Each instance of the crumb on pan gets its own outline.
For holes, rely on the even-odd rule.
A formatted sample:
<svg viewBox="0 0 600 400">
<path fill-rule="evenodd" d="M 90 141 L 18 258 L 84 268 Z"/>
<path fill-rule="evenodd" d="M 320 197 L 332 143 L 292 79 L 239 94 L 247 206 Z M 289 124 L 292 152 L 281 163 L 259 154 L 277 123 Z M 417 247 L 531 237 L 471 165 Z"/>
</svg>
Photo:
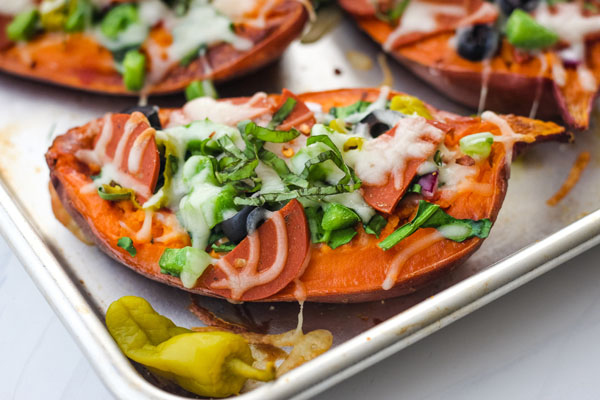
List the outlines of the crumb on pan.
<svg viewBox="0 0 600 400">
<path fill-rule="evenodd" d="M 588 164 L 590 159 L 590 153 L 586 151 L 580 153 L 572 167 L 567 178 L 559 189 L 551 198 L 546 201 L 549 206 L 554 206 L 560 202 L 573 188 L 579 180 L 582 173 Z"/>
</svg>

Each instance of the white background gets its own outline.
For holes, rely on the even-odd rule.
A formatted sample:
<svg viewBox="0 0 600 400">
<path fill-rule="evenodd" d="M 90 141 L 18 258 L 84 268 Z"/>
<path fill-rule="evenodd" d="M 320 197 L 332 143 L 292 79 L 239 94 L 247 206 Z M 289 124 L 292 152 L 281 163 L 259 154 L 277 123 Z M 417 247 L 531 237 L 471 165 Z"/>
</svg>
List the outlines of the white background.
<svg viewBox="0 0 600 400">
<path fill-rule="evenodd" d="M 599 373 L 600 369 L 600 247 L 596 247 L 519 289 L 320 395 L 317 399 L 338 400 L 363 399 L 600 399 Z M 0 239 L 0 299 L 0 399 L 87 400 L 112 398 L 78 348 L 5 243 Z"/>
</svg>

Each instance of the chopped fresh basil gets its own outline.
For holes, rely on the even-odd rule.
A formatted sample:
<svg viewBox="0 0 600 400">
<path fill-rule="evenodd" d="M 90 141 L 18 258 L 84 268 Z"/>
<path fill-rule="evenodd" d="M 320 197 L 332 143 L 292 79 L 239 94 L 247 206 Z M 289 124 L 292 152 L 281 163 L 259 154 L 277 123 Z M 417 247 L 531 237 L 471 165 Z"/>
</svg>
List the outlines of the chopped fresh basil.
<svg viewBox="0 0 600 400">
<path fill-rule="evenodd" d="M 225 235 L 220 229 L 216 228 L 211 231 L 208 241 L 208 245 L 211 245 L 215 243 L 220 239 L 224 237 L 225 237 Z"/>
<path fill-rule="evenodd" d="M 283 143 L 288 142 L 294 139 L 300 135 L 299 131 L 293 128 L 288 131 L 280 131 L 272 129 L 262 127 L 257 125 L 253 122 L 248 122 L 245 126 L 244 130 L 247 135 L 251 135 L 258 139 L 266 142 L 279 143 Z"/>
<path fill-rule="evenodd" d="M 217 252 L 229 252 L 233 250 L 236 246 L 236 244 L 231 242 L 227 242 L 219 245 L 215 244 L 211 246 L 214 251 Z"/>
<path fill-rule="evenodd" d="M 338 168 L 344 172 L 345 176 L 338 181 L 338 185 L 344 185 L 352 181 L 356 186 L 356 190 L 360 187 L 361 183 L 360 179 L 356 176 L 353 170 L 345 164 L 341 153 L 339 150 L 327 135 L 317 135 L 315 136 L 310 136 L 307 140 L 307 145 L 319 142 L 325 144 L 332 150 L 335 155 L 335 157 L 331 159 L 338 167 Z"/>
<path fill-rule="evenodd" d="M 360 100 L 348 106 L 342 107 L 332 107 L 328 112 L 336 118 L 346 119 L 345 118 L 353 114 L 365 112 L 368 107 L 372 103 Z"/>
<path fill-rule="evenodd" d="M 366 233 L 374 235 L 378 238 L 381 233 L 383 229 L 387 224 L 387 220 L 382 216 L 380 214 L 376 214 L 364 227 Z"/>
<path fill-rule="evenodd" d="M 323 200 L 325 196 L 355 191 L 357 188 L 353 185 L 339 185 L 321 186 L 314 186 L 304 189 L 290 190 L 284 193 L 266 193 L 253 197 L 236 197 L 234 201 L 236 205 L 248 205 L 261 206 L 266 203 L 275 202 L 283 202 L 291 200 L 304 198 L 317 201 Z"/>
<path fill-rule="evenodd" d="M 438 166 L 442 166 L 443 164 L 442 156 L 441 155 L 441 151 L 439 150 L 437 150 L 435 154 L 433 159 L 436 165 Z"/>
<path fill-rule="evenodd" d="M 403 14 L 407 7 L 410 1 L 411 0 L 402 0 L 394 6 L 387 14 L 391 21 L 397 22 Z"/>
<path fill-rule="evenodd" d="M 293 110 L 297 103 L 296 99 L 289 97 L 284 103 L 274 114 L 271 120 L 267 126 L 268 129 L 274 129 L 283 123 L 285 120 Z"/>
<path fill-rule="evenodd" d="M 132 239 L 128 237 L 122 237 L 117 241 L 117 246 L 123 249 L 128 252 L 130 256 L 135 257 L 137 253 L 137 251 L 135 247 L 134 246 Z"/>
<path fill-rule="evenodd" d="M 489 234 L 491 227 L 491 222 L 488 218 L 476 221 L 469 219 L 457 219 L 444 212 L 438 205 L 421 200 L 416 215 L 412 221 L 402 226 L 377 245 L 384 250 L 388 250 L 407 237 L 413 234 L 417 229 L 430 227 L 436 229 L 446 238 L 457 242 L 461 242 L 472 237 L 486 238 Z"/>
<path fill-rule="evenodd" d="M 265 149 L 261 149 L 259 153 L 259 157 L 261 161 L 270 167 L 274 169 L 283 182 L 287 184 L 302 188 L 306 188 L 309 186 L 309 182 L 305 179 L 298 176 L 292 173 L 286 163 L 275 154 Z"/>
</svg>

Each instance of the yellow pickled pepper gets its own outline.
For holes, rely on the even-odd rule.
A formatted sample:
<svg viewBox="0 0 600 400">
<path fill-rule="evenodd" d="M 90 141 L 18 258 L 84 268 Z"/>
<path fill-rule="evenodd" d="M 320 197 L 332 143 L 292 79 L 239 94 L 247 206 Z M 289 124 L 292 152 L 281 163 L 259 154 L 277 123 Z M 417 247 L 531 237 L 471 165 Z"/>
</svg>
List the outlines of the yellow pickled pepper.
<svg viewBox="0 0 600 400">
<path fill-rule="evenodd" d="M 106 323 L 110 333 L 124 353 L 133 360 L 148 367 L 155 373 L 178 384 L 186 390 L 206 397 L 226 397 L 238 393 L 248 378 L 267 382 L 275 378 L 275 367 L 271 363 L 265 371 L 251 367 L 254 360 L 246 340 L 239 335 L 227 332 L 194 332 L 176 325 L 169 319 L 157 313 L 145 299 L 128 295 L 112 303 L 106 314 Z"/>
<path fill-rule="evenodd" d="M 400 112 L 407 115 L 411 115 L 416 114 L 423 117 L 427 119 L 431 119 L 433 118 L 431 114 L 425 105 L 421 100 L 416 97 L 403 94 L 405 95 L 397 95 L 392 98 L 390 104 L 390 108 L 391 110 Z"/>
</svg>

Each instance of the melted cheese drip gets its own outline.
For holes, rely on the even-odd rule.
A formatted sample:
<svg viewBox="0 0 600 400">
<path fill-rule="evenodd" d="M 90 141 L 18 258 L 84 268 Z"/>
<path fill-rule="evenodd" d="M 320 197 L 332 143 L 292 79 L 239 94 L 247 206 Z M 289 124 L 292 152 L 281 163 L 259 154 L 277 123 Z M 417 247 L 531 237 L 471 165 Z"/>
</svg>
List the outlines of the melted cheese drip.
<svg viewBox="0 0 600 400">
<path fill-rule="evenodd" d="M 552 76 L 555 83 L 560 87 L 564 87 L 566 83 L 566 72 L 562 63 L 560 60 L 555 60 L 552 64 Z"/>
<path fill-rule="evenodd" d="M 311 249 L 309 248 L 306 255 L 302 266 L 300 271 L 294 280 L 295 288 L 293 294 L 296 300 L 300 302 L 301 308 L 300 312 L 302 312 L 303 304 L 306 299 L 307 295 L 306 288 L 303 282 L 300 280 L 305 271 L 309 264 L 311 259 L 312 253 Z M 301 326 L 300 320 L 299 325 Z M 299 317 L 302 315 L 300 313 Z"/>
<path fill-rule="evenodd" d="M 482 72 L 482 82 L 478 107 L 478 116 L 482 113 L 485 108 L 486 101 L 488 92 L 489 82 L 489 78 L 491 74 L 491 64 L 489 59 L 487 59 L 482 62 L 483 67 Z"/>
<path fill-rule="evenodd" d="M 386 278 L 382 284 L 382 289 L 389 290 L 394 286 L 402 267 L 410 258 L 420 252 L 425 250 L 434 244 L 444 239 L 444 236 L 436 230 L 400 251 L 400 252 L 393 260 L 386 274 Z"/>
<path fill-rule="evenodd" d="M 188 121 L 194 121 L 208 119 L 216 123 L 220 123 L 231 126 L 235 126 L 239 122 L 244 120 L 253 119 L 270 111 L 268 107 L 254 107 L 255 103 L 267 97 L 265 93 L 257 93 L 247 103 L 241 104 L 235 104 L 229 101 L 218 101 L 209 97 L 201 97 L 193 100 L 185 104 L 183 108 L 183 112 Z"/>
<path fill-rule="evenodd" d="M 537 79 L 535 96 L 530 110 L 529 117 L 533 119 L 536 116 L 544 84 L 544 78 L 548 65 L 545 53 L 540 53 L 537 58 L 539 59 L 540 63 L 540 68 Z"/>
<path fill-rule="evenodd" d="M 274 280 L 280 275 L 284 268 L 287 260 L 288 252 L 288 237 L 284 219 L 279 212 L 272 215 L 271 219 L 276 227 L 276 236 L 277 250 L 276 257 L 272 265 L 268 268 L 261 271 L 257 271 L 260 249 L 260 241 L 258 232 L 256 231 L 248 236 L 250 250 L 248 258 L 240 272 L 233 267 L 223 258 L 218 261 L 217 266 L 225 273 L 226 278 L 211 284 L 211 287 L 217 289 L 229 289 L 231 292 L 231 298 L 235 300 L 239 300 L 245 292 L 252 288 L 266 284 Z"/>
<path fill-rule="evenodd" d="M 506 153 L 506 165 L 511 165 L 514 143 L 519 142 L 531 143 L 536 139 L 532 136 L 518 134 L 512 129 L 507 121 L 491 111 L 487 111 L 482 114 L 481 119 L 484 121 L 490 122 L 496 125 L 500 129 L 502 136 L 494 136 L 494 142 L 501 142 L 504 144 Z"/>
</svg>

